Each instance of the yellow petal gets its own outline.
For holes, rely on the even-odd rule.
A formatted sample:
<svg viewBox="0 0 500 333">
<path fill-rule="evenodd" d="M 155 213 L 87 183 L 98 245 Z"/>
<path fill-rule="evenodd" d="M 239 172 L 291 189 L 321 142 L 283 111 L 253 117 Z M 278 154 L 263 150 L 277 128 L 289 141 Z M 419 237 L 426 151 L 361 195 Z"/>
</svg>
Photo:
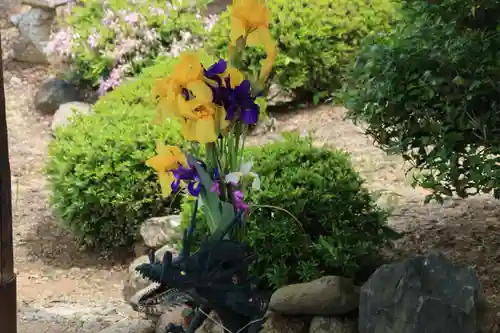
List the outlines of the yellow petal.
<svg viewBox="0 0 500 333">
<path fill-rule="evenodd" d="M 195 131 L 196 129 L 192 120 L 186 119 L 182 119 L 181 124 L 181 132 L 184 137 L 187 141 L 196 141 L 196 133 Z"/>
<path fill-rule="evenodd" d="M 275 42 L 273 38 L 272 38 L 268 29 L 263 27 L 260 27 L 250 33 L 249 34 L 246 41 L 248 46 L 256 47 L 261 46 L 263 47 L 266 52 L 271 49 L 275 47 Z"/>
<path fill-rule="evenodd" d="M 163 197 L 167 197 L 172 193 L 172 189 L 171 185 L 175 178 L 172 173 L 173 172 L 161 172 L 163 173 L 159 173 L 159 181 L 161 188 Z"/>
<path fill-rule="evenodd" d="M 211 142 L 215 142 L 217 138 L 215 126 L 215 122 L 214 117 L 210 116 L 203 119 L 200 119 L 194 122 L 196 136 L 198 143 L 203 144 Z"/>
<path fill-rule="evenodd" d="M 171 76 L 172 79 L 178 81 L 181 85 L 185 85 L 189 82 L 203 79 L 203 69 L 199 55 L 195 52 L 183 52 L 180 56 L 180 61 L 175 68 Z"/>
<path fill-rule="evenodd" d="M 258 46 L 262 46 L 267 54 L 267 56 L 262 65 L 259 78 L 262 82 L 266 80 L 271 70 L 274 63 L 277 52 L 277 48 L 275 40 L 271 36 L 268 29 L 264 28 L 259 28 L 248 35 L 247 40 L 247 45 L 256 47 Z"/>
<path fill-rule="evenodd" d="M 211 103 L 213 99 L 213 95 L 212 91 L 207 85 L 204 81 L 195 81 L 187 84 L 187 89 L 190 90 L 197 100 L 197 103 L 204 104 Z"/>
<path fill-rule="evenodd" d="M 229 67 L 227 71 L 227 74 L 230 78 L 230 80 L 231 88 L 235 89 L 234 88 L 237 86 L 241 84 L 241 83 L 244 79 L 244 75 L 237 69 L 233 67 Z"/>
<path fill-rule="evenodd" d="M 218 107 L 216 111 L 216 118 L 218 121 L 218 125 L 217 125 L 220 132 L 224 132 L 228 127 L 230 125 L 230 121 L 226 120 L 226 110 L 222 107 Z"/>
<path fill-rule="evenodd" d="M 170 149 L 170 151 L 173 156 L 175 160 L 176 164 L 179 164 L 179 163 L 184 166 L 186 166 L 188 165 L 186 156 L 185 155 L 183 151 L 177 146 L 168 146 Z M 178 165 L 177 165 L 175 167 L 176 169 Z"/>
<path fill-rule="evenodd" d="M 209 79 L 205 77 L 204 80 L 204 82 L 212 87 L 216 88 L 217 86 L 218 88 L 218 84 L 215 80 Z"/>
<path fill-rule="evenodd" d="M 194 112 L 197 106 L 198 108 L 197 100 L 186 101 L 180 94 L 177 100 L 177 104 L 178 116 L 183 118 L 192 119 L 194 119 L 193 120 L 197 118 L 195 112 Z"/>
<path fill-rule="evenodd" d="M 165 165 L 164 160 L 161 156 L 157 155 L 147 160 L 146 161 L 146 165 L 152 168 L 157 172 L 160 173 L 165 171 Z"/>
<path fill-rule="evenodd" d="M 262 83 L 263 82 L 268 78 L 269 74 L 271 71 L 274 64 L 277 51 L 276 48 L 270 52 L 268 52 L 266 59 L 263 61 L 262 66 L 260 72 L 259 79 Z"/>
<path fill-rule="evenodd" d="M 233 15 L 232 19 L 231 20 L 231 24 L 230 39 L 232 44 L 236 44 L 237 40 L 241 37 L 245 38 L 246 34 L 246 29 L 245 22 L 244 22 L 238 18 Z"/>
</svg>

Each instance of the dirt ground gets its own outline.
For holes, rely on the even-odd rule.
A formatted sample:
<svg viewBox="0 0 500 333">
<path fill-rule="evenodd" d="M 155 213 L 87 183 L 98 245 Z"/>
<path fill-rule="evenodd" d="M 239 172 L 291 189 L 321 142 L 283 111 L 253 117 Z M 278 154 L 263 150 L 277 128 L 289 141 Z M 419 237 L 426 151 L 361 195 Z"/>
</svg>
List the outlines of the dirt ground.
<svg viewBox="0 0 500 333">
<path fill-rule="evenodd" d="M 71 302 L 82 304 L 120 303 L 122 283 L 125 274 L 126 260 L 115 260 L 105 259 L 82 252 L 65 232 L 56 226 L 48 201 L 48 194 L 42 170 L 47 154 L 47 145 L 50 139 L 49 129 L 51 119 L 36 112 L 33 107 L 33 97 L 40 82 L 52 73 L 47 67 L 20 64 L 12 60 L 12 43 L 17 37 L 17 30 L 3 23 L 1 27 L 9 136 L 13 199 L 15 255 L 20 306 L 47 305 L 60 302 Z M 319 145 L 324 143 L 349 151 L 356 167 L 366 179 L 367 184 L 371 189 L 385 192 L 380 203 L 395 208 L 390 224 L 398 229 L 408 231 L 404 239 L 395 245 L 394 257 L 402 257 L 434 250 L 442 250 L 457 261 L 475 267 L 483 283 L 489 300 L 494 304 L 500 304 L 499 289 L 500 283 L 500 203 L 489 196 L 484 196 L 463 200 L 450 200 L 442 206 L 435 204 L 423 205 L 424 190 L 410 187 L 401 159 L 386 155 L 373 145 L 360 128 L 343 119 L 344 109 L 322 106 L 284 115 L 277 116 L 277 132 L 254 137 L 254 142 L 261 142 L 275 138 L 280 131 L 313 131 Z"/>
</svg>

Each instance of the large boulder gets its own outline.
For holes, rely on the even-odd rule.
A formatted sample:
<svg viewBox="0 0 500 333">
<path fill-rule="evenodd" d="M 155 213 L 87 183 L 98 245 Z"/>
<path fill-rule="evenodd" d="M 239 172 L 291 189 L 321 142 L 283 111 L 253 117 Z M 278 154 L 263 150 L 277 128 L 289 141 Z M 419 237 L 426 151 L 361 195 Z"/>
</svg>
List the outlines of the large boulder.
<svg viewBox="0 0 500 333">
<path fill-rule="evenodd" d="M 482 289 L 476 274 L 471 268 L 454 264 L 442 254 L 432 254 L 424 256 L 417 256 L 405 262 L 384 265 L 377 270 L 361 289 L 358 327 L 360 333 L 476 333 L 481 331 L 480 326 L 484 301 Z"/>
<path fill-rule="evenodd" d="M 35 95 L 34 102 L 35 108 L 45 114 L 54 114 L 59 107 L 63 104 L 79 100 L 79 94 L 76 87 L 67 81 L 56 78 L 49 78 L 42 83 Z"/>
<path fill-rule="evenodd" d="M 71 102 L 63 104 L 57 109 L 54 115 L 51 127 L 52 132 L 55 133 L 56 129 L 59 127 L 67 126 L 71 121 L 71 118 L 77 114 L 89 114 L 91 111 L 91 105 L 86 103 L 80 102 L 74 101 L 76 102 Z"/>
<path fill-rule="evenodd" d="M 179 227 L 181 222 L 180 215 L 167 215 L 169 216 L 155 217 L 151 218 L 142 223 L 140 229 L 140 233 L 145 245 L 151 248 L 158 249 L 165 245 L 174 243 L 181 238 L 181 233 Z"/>
<path fill-rule="evenodd" d="M 342 315 L 351 312 L 357 308 L 359 301 L 359 288 L 354 285 L 351 279 L 338 276 L 326 276 L 310 282 L 289 285 L 279 289 L 272 295 L 269 306 L 271 310 L 287 315 L 300 315 L 329 316 Z"/>
</svg>

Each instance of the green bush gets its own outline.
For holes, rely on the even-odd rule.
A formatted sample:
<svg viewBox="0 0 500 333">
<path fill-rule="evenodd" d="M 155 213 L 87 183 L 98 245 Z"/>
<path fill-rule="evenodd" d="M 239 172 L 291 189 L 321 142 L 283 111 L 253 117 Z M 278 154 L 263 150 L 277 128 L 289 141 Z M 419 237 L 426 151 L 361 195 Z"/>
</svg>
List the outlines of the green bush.
<svg viewBox="0 0 500 333">
<path fill-rule="evenodd" d="M 268 144 L 262 148 L 253 148 L 248 152 L 254 163 L 254 171 L 261 175 L 262 185 L 261 191 L 255 192 L 250 201 L 253 205 L 246 227 L 246 240 L 256 251 L 257 259 L 252 268 L 252 274 L 261 278 L 266 286 L 274 288 L 290 283 L 306 281 L 319 277 L 324 274 L 334 274 L 364 278 L 364 273 L 374 267 L 380 258 L 379 251 L 386 241 L 396 234 L 385 225 L 387 214 L 375 205 L 367 190 L 363 188 L 363 181 L 353 168 L 347 153 L 313 146 L 311 140 L 289 135 L 285 141 Z M 182 224 L 187 226 L 193 207 L 191 200 L 183 203 Z M 198 225 L 202 235 L 208 231 L 199 218 Z"/>
<path fill-rule="evenodd" d="M 361 40 L 374 32 L 385 31 L 389 29 L 394 12 L 394 5 L 388 0 L 375 0 L 371 1 L 357 0 L 299 0 L 295 1 L 279 0 L 268 0 L 267 4 L 272 12 L 271 33 L 277 41 L 279 50 L 272 79 L 287 91 L 296 93 L 299 98 L 309 98 L 313 96 L 317 99 L 321 99 L 340 87 L 345 68 L 350 61 Z M 212 31 L 206 45 L 208 51 L 216 56 L 225 57 L 227 53 L 227 39 L 229 28 L 229 12 L 222 14 Z M 259 61 L 266 57 L 263 51 L 247 49 L 243 63 L 253 71 L 260 69 Z"/>
<path fill-rule="evenodd" d="M 206 34 L 203 22 L 187 1 L 182 0 L 174 2 L 175 7 L 168 2 L 156 0 L 134 2 L 133 7 L 129 0 L 83 0 L 80 5 L 73 6 L 71 13 L 63 18 L 60 29 L 54 36 L 48 47 L 49 52 L 71 57 L 72 67 L 72 79 L 89 83 L 93 86 L 99 86 L 99 91 L 101 95 L 119 85 L 125 78 L 137 75 L 144 68 L 153 64 L 156 57 L 179 52 L 179 47 L 187 42 L 203 38 Z M 203 7 L 206 1 L 200 1 L 198 5 Z"/>
<path fill-rule="evenodd" d="M 164 127 L 151 125 L 155 113 L 156 105 L 151 92 L 156 77 L 167 75 L 176 63 L 175 59 L 162 59 L 158 64 L 146 69 L 138 78 L 124 84 L 98 101 L 90 115 L 74 117 L 70 125 L 57 130 L 56 137 L 49 147 L 49 159 L 46 170 L 52 193 L 52 203 L 62 225 L 70 230 L 84 245 L 101 250 L 129 245 L 138 237 L 137 228 L 146 218 L 163 214 L 169 209 L 179 209 L 178 199 L 175 203 L 161 199 L 157 178 L 153 170 L 145 165 L 145 160 L 155 155 L 155 143 L 157 139 L 170 144 L 183 144 L 180 127 L 175 121 L 167 122 Z"/>
<path fill-rule="evenodd" d="M 481 192 L 486 193 L 500 187 L 500 171 L 497 165 L 500 152 L 500 138 L 497 131 L 500 126 L 500 64 L 497 56 L 500 45 L 500 30 L 491 28 L 493 18 L 483 17 L 475 19 L 471 15 L 472 2 L 463 0 L 447 0 L 434 4 L 416 0 L 406 9 L 405 19 L 394 33 L 365 42 L 357 60 L 351 69 L 344 99 L 351 118 L 368 122 L 367 132 L 384 148 L 399 154 L 422 172 L 415 178 L 415 183 L 433 191 L 425 200 L 443 200 L 443 196 L 457 195 L 464 198 Z M 485 3 L 493 13 L 500 10 L 500 3 L 491 1 Z"/>
</svg>

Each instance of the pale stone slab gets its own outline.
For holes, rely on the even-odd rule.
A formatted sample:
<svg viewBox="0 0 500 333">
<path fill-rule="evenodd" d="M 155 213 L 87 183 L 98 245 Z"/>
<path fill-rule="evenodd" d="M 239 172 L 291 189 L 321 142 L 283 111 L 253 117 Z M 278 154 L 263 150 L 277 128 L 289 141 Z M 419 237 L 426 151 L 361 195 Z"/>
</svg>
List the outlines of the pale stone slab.
<svg viewBox="0 0 500 333">
<path fill-rule="evenodd" d="M 28 5 L 34 7 L 52 9 L 68 4 L 68 0 L 23 0 L 21 4 Z"/>
</svg>

